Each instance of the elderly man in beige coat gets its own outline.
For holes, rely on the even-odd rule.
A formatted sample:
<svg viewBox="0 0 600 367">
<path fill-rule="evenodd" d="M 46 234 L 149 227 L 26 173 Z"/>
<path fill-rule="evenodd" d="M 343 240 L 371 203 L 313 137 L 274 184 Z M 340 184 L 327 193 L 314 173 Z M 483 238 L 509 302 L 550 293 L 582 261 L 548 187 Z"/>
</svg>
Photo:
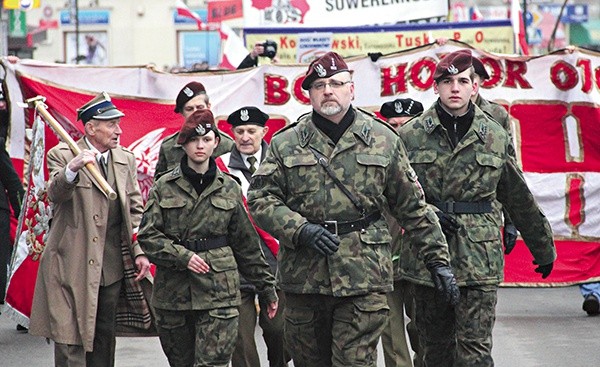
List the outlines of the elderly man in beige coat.
<svg viewBox="0 0 600 367">
<path fill-rule="evenodd" d="M 64 142 L 49 151 L 47 158 L 49 173 L 48 196 L 52 204 L 54 216 L 39 267 L 30 322 L 30 333 L 52 339 L 55 343 L 55 366 L 114 366 L 114 357 L 116 324 L 123 321 L 141 329 L 150 329 L 152 320 L 139 282 L 148 275 L 149 262 L 134 238 L 143 212 L 141 196 L 137 180 L 135 158 L 133 153 L 119 146 L 120 118 L 125 115 L 115 107 L 106 93 L 102 93 L 78 110 L 78 118 L 84 122 L 85 137 L 77 142 L 82 153 L 75 156 Z M 96 165 L 118 196 L 116 200 L 109 200 L 97 181 L 84 166 L 89 163 Z M 119 297 L 123 288 L 127 297 Z"/>
</svg>

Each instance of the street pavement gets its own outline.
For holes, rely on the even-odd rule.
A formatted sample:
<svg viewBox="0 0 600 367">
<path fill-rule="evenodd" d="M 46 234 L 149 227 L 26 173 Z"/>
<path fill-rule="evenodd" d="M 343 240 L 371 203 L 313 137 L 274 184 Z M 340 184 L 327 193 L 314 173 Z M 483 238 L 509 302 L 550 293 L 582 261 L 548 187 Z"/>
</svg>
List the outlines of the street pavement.
<svg viewBox="0 0 600 367">
<path fill-rule="evenodd" d="M 493 355 L 496 367 L 591 367 L 600 366 L 600 317 L 589 317 L 581 309 L 583 299 L 577 287 L 562 287 L 560 288 L 500 288 L 497 310 L 497 319 L 494 331 L 494 344 Z M 43 366 L 53 366 L 53 347 L 42 338 L 16 331 L 14 322 L 3 315 L 0 318 L 0 367 Z M 116 367 L 164 367 L 168 365 L 157 338 L 153 337 L 143 338 L 117 338 Z M 260 329 L 257 328 L 257 338 L 263 367 L 267 365 L 265 348 L 260 337 Z M 382 354 L 380 349 L 378 366 L 384 366 Z"/>
</svg>

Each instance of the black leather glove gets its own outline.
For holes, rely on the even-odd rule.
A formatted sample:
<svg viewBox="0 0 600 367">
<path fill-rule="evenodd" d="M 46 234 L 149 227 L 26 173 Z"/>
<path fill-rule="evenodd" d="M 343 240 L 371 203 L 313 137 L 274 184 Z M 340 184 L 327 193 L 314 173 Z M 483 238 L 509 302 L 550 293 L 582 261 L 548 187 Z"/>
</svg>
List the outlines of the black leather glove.
<svg viewBox="0 0 600 367">
<path fill-rule="evenodd" d="M 320 225 L 311 223 L 307 223 L 302 227 L 298 236 L 298 245 L 310 247 L 322 255 L 327 256 L 331 255 L 338 250 L 340 241 L 339 238 Z"/>
<path fill-rule="evenodd" d="M 542 279 L 544 279 L 548 277 L 553 269 L 553 262 L 550 263 L 545 265 L 539 265 L 538 264 L 534 259 L 533 264 L 538 266 L 535 270 L 535 272 L 539 273 L 542 275 Z"/>
<path fill-rule="evenodd" d="M 457 233 L 460 228 L 460 224 L 450 215 L 444 212 L 440 211 L 435 211 L 436 215 L 438 216 L 441 227 L 443 232 L 446 236 L 450 236 Z"/>
<path fill-rule="evenodd" d="M 513 250 L 516 244 L 517 239 L 518 235 L 518 231 L 514 225 L 509 223 L 505 223 L 503 230 L 503 242 L 505 250 L 504 252 L 507 256 Z"/>
<path fill-rule="evenodd" d="M 428 263 L 426 266 L 430 273 L 436 289 L 444 298 L 447 303 L 452 306 L 457 306 L 460 296 L 460 292 L 454 275 L 450 266 L 437 262 L 432 263 Z"/>
</svg>

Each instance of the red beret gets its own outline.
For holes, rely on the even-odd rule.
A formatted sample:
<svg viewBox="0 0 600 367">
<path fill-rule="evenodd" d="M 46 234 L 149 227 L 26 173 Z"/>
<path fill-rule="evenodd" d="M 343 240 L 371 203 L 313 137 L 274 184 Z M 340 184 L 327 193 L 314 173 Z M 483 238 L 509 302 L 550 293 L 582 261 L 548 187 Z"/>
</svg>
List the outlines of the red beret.
<svg viewBox="0 0 600 367">
<path fill-rule="evenodd" d="M 203 136 L 213 130 L 218 137 L 218 130 L 212 113 L 209 109 L 195 110 L 194 113 L 187 118 L 181 129 L 177 140 L 177 144 L 181 145 L 187 142 L 192 136 Z"/>
<path fill-rule="evenodd" d="M 460 73 L 470 68 L 473 64 L 473 59 L 472 55 L 471 50 L 467 49 L 462 49 L 457 51 L 456 51 L 449 54 L 439 61 L 435 70 L 433 77 L 436 81 L 443 77 L 450 75 L 455 75 Z"/>
<path fill-rule="evenodd" d="M 191 99 L 200 94 L 206 93 L 206 90 L 202 83 L 196 82 L 190 82 L 184 86 L 184 88 L 180 90 L 176 99 L 176 105 L 174 111 L 177 113 L 181 113 L 185 104 Z"/>
<path fill-rule="evenodd" d="M 486 80 L 490 78 L 490 77 L 484 65 L 480 59 L 476 57 L 473 57 L 472 60 L 473 66 L 476 74 L 479 75 L 482 80 Z"/>
<path fill-rule="evenodd" d="M 269 118 L 269 116 L 256 107 L 250 106 L 246 106 L 248 107 L 243 107 L 230 114 L 226 121 L 234 127 L 236 126 L 252 124 L 253 125 L 263 126 L 264 127 Z"/>
<path fill-rule="evenodd" d="M 305 78 L 302 83 L 302 88 L 305 90 L 309 90 L 312 83 L 319 78 L 328 78 L 338 73 L 346 71 L 351 72 L 346 63 L 340 55 L 334 52 L 329 52 L 312 61 L 308 68 Z"/>
<path fill-rule="evenodd" d="M 396 99 L 396 100 L 384 103 L 381 107 L 380 112 L 381 115 L 386 118 L 410 116 L 414 116 L 424 111 L 423 105 L 419 102 L 409 98 L 405 99 Z"/>
</svg>

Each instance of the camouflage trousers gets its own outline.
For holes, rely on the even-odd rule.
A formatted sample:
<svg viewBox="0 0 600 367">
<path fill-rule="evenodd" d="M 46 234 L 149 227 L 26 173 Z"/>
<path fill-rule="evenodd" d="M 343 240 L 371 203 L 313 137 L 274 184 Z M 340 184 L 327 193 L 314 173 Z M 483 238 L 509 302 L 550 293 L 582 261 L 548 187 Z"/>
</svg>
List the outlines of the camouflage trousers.
<svg viewBox="0 0 600 367">
<path fill-rule="evenodd" d="M 222 367 L 228 366 L 236 343 L 238 330 L 238 307 L 227 307 L 208 310 L 176 311 L 172 310 L 156 309 L 156 323 L 161 345 L 171 367 Z"/>
<path fill-rule="evenodd" d="M 497 301 L 497 285 L 482 286 L 460 287 L 460 302 L 455 308 L 450 307 L 439 297 L 434 288 L 425 286 L 414 285 L 416 324 L 419 334 L 425 366 L 432 367 L 492 367 L 494 363 L 491 355 L 492 347 L 492 331 L 495 321 L 495 309 Z"/>
<path fill-rule="evenodd" d="M 378 340 L 387 322 L 389 310 L 387 303 L 386 295 L 382 293 L 372 293 L 360 296 L 337 297 L 313 294 L 303 294 L 285 293 L 286 302 L 284 327 L 286 346 L 291 355 L 295 367 L 322 367 L 333 366 L 337 367 L 360 366 L 376 367 L 377 347 Z"/>
</svg>

